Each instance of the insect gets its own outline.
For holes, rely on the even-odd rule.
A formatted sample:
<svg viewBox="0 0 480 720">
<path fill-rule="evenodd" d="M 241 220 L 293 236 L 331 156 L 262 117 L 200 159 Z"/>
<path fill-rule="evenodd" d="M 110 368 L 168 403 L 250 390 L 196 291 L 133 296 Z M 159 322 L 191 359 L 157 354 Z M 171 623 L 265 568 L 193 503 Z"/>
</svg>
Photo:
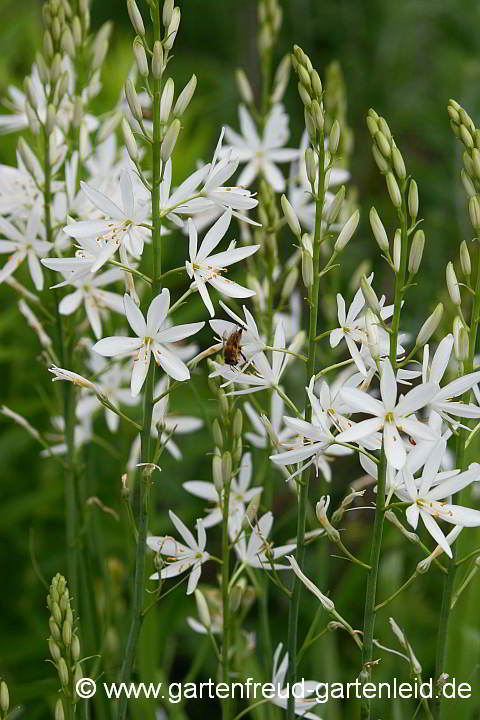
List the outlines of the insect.
<svg viewBox="0 0 480 720">
<path fill-rule="evenodd" d="M 223 350 L 225 363 L 231 366 L 235 366 L 238 365 L 241 357 L 246 363 L 246 359 L 241 350 L 241 337 L 244 329 L 240 327 L 233 330 L 228 336 L 223 338 Z"/>
</svg>

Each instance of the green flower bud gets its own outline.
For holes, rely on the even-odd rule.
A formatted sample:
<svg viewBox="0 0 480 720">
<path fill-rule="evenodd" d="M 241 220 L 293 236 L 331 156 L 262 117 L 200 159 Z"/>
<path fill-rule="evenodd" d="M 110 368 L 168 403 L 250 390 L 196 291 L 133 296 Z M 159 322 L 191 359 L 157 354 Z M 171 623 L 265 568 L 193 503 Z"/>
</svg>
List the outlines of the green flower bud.
<svg viewBox="0 0 480 720">
<path fill-rule="evenodd" d="M 244 587 L 240 583 L 236 583 L 233 587 L 230 593 L 230 609 L 232 613 L 237 612 L 240 607 L 244 593 Z"/>
<path fill-rule="evenodd" d="M 395 172 L 398 178 L 403 181 L 406 177 L 406 169 L 404 161 L 402 155 L 397 147 L 393 147 L 392 152 L 392 161 Z"/>
<path fill-rule="evenodd" d="M 61 40 L 61 48 L 65 54 L 67 54 L 70 58 L 74 58 L 76 53 L 75 45 L 72 33 L 69 26 L 67 24 L 63 30 Z"/>
<path fill-rule="evenodd" d="M 392 135 L 389 127 L 386 121 L 383 117 L 378 117 L 378 122 L 379 130 L 386 138 L 389 143 L 391 143 L 392 139 Z"/>
<path fill-rule="evenodd" d="M 133 162 L 136 163 L 138 156 L 138 149 L 137 144 L 129 123 L 125 117 L 122 121 L 122 131 L 125 144 L 129 155 Z"/>
<path fill-rule="evenodd" d="M 184 113 L 188 106 L 194 94 L 197 84 L 197 79 L 196 75 L 193 75 L 178 97 L 173 110 L 173 114 L 179 118 Z"/>
<path fill-rule="evenodd" d="M 58 698 L 55 707 L 55 713 L 54 720 L 65 720 L 65 716 L 64 711 L 62 699 Z"/>
<path fill-rule="evenodd" d="M 153 49 L 152 61 L 151 66 L 152 70 L 152 74 L 155 79 L 160 79 L 162 75 L 163 71 L 163 48 L 161 42 L 157 40 L 154 44 Z"/>
<path fill-rule="evenodd" d="M 165 50 L 170 50 L 173 46 L 179 26 L 181 17 L 181 12 L 179 7 L 174 7 L 170 23 L 169 23 L 167 32 L 166 37 L 163 43 Z"/>
<path fill-rule="evenodd" d="M 230 451 L 223 452 L 222 461 L 222 470 L 223 486 L 230 484 L 232 473 L 232 457 Z"/>
<path fill-rule="evenodd" d="M 133 51 L 135 59 L 140 75 L 144 77 L 148 77 L 149 73 L 149 67 L 147 58 L 145 50 L 143 43 L 137 35 L 133 42 Z"/>
<path fill-rule="evenodd" d="M 469 198 L 468 210 L 469 210 L 470 219 L 473 227 L 477 232 L 480 228 L 480 204 L 478 195 L 474 195 Z"/>
<path fill-rule="evenodd" d="M 65 659 L 62 656 L 57 663 L 57 670 L 60 682 L 63 687 L 67 687 L 69 683 L 69 674 Z"/>
<path fill-rule="evenodd" d="M 77 635 L 73 634 L 71 640 L 71 646 L 70 650 L 72 659 L 76 664 L 80 658 L 80 643 L 79 639 Z"/>
<path fill-rule="evenodd" d="M 379 130 L 377 120 L 371 116 L 369 114 L 366 119 L 367 127 L 372 137 L 373 138 Z"/>
<path fill-rule="evenodd" d="M 302 277 L 304 284 L 307 289 L 313 286 L 313 261 L 312 257 L 309 253 L 302 249 L 301 257 L 302 261 Z"/>
<path fill-rule="evenodd" d="M 460 244 L 460 260 L 462 271 L 465 277 L 469 278 L 471 274 L 471 261 L 469 252 L 467 244 L 465 240 Z"/>
<path fill-rule="evenodd" d="M 62 613 L 61 611 L 58 603 L 54 601 L 52 604 L 52 614 L 56 623 L 60 626 L 62 623 Z"/>
<path fill-rule="evenodd" d="M 305 152 L 305 161 L 307 177 L 311 185 L 315 184 L 317 177 L 317 168 L 315 154 L 312 148 L 308 147 Z"/>
<path fill-rule="evenodd" d="M 242 411 L 238 408 L 237 408 L 234 415 L 232 425 L 232 435 L 235 439 L 241 437 L 242 432 L 243 418 Z"/>
<path fill-rule="evenodd" d="M 470 155 L 467 151 L 464 151 L 462 156 L 465 170 L 472 180 L 476 179 L 475 178 L 475 170 L 474 168 L 472 159 Z"/>
<path fill-rule="evenodd" d="M 2 680 L 0 683 L 0 708 L 2 715 L 6 717 L 8 713 L 10 701 L 9 698 L 9 691 L 6 682 Z"/>
<path fill-rule="evenodd" d="M 460 138 L 461 140 L 468 149 L 472 149 L 474 147 L 474 143 L 473 138 L 471 134 L 465 125 L 461 124 L 463 125 L 460 125 Z"/>
<path fill-rule="evenodd" d="M 417 218 L 419 207 L 418 187 L 415 180 L 411 180 L 409 185 L 408 198 L 408 206 L 410 217 L 414 222 Z"/>
<path fill-rule="evenodd" d="M 299 221 L 297 216 L 291 204 L 284 193 L 281 197 L 281 204 L 284 214 L 286 220 L 290 228 L 295 236 L 299 238 L 301 234 L 301 229 Z"/>
<path fill-rule="evenodd" d="M 392 172 L 388 172 L 386 176 L 386 181 L 387 187 L 393 206 L 397 209 L 401 207 L 402 201 L 400 190 L 394 175 Z"/>
<path fill-rule="evenodd" d="M 195 598 L 197 609 L 197 613 L 201 623 L 207 628 L 211 628 L 211 618 L 208 606 L 206 600 L 204 596 L 200 590 L 196 589 L 195 592 Z"/>
<path fill-rule="evenodd" d="M 50 33 L 47 29 L 44 34 L 44 41 L 43 45 L 45 54 L 50 61 L 54 55 L 54 50 L 52 38 Z"/>
<path fill-rule="evenodd" d="M 461 298 L 460 291 L 454 268 L 452 262 L 449 262 L 446 269 L 446 277 L 447 287 L 451 300 L 454 305 L 461 306 Z"/>
<path fill-rule="evenodd" d="M 365 323 L 367 335 L 368 348 L 373 359 L 378 359 L 380 356 L 380 351 L 378 339 L 378 325 L 379 321 L 377 317 L 370 308 L 368 308 L 365 315 Z"/>
<path fill-rule="evenodd" d="M 458 362 L 463 362 L 468 358 L 469 350 L 469 338 L 468 333 L 460 317 L 456 316 L 453 323 L 454 347 L 454 353 L 455 357 Z"/>
<path fill-rule="evenodd" d="M 58 642 L 61 641 L 61 633 L 59 627 L 56 622 L 53 616 L 52 615 L 49 619 L 49 626 L 50 632 L 54 640 Z"/>
<path fill-rule="evenodd" d="M 143 121 L 143 117 L 141 105 L 139 100 L 134 86 L 132 81 L 129 77 L 125 84 L 125 93 L 128 105 L 131 112 L 133 116 L 137 121 L 141 122 Z"/>
<path fill-rule="evenodd" d="M 222 449 L 224 444 L 223 435 L 221 429 L 220 424 L 217 418 L 215 418 L 212 424 L 212 432 L 215 445 L 221 449 Z"/>
<path fill-rule="evenodd" d="M 345 186 L 341 186 L 331 203 L 328 209 L 326 218 L 327 224 L 331 224 L 335 222 L 338 216 L 344 201 L 345 197 Z"/>
<path fill-rule="evenodd" d="M 339 145 L 340 139 L 341 129 L 338 120 L 335 120 L 332 126 L 329 137 L 329 142 L 328 147 L 333 156 L 337 153 Z"/>
<path fill-rule="evenodd" d="M 127 0 L 127 8 L 130 20 L 135 31 L 139 35 L 143 37 L 145 34 L 145 28 L 141 13 L 140 12 L 135 0 Z"/>
<path fill-rule="evenodd" d="M 380 151 L 385 158 L 389 158 L 391 155 L 391 148 L 390 144 L 384 134 L 379 130 L 375 135 L 374 139 Z"/>
<path fill-rule="evenodd" d="M 237 69 L 235 72 L 235 77 L 237 85 L 238 90 L 242 101 L 248 105 L 251 105 L 254 101 L 253 92 L 247 77 L 245 73 L 242 69 Z"/>
<path fill-rule="evenodd" d="M 388 255 L 389 251 L 389 242 L 387 234 L 382 222 L 375 208 L 372 207 L 369 214 L 369 218 L 371 227 L 375 238 L 378 245 L 380 249 L 384 254 Z"/>
<path fill-rule="evenodd" d="M 72 627 L 71 623 L 66 620 L 63 624 L 62 633 L 62 638 L 63 642 L 66 647 L 70 646 L 72 637 Z"/>
<path fill-rule="evenodd" d="M 308 92 L 302 84 L 301 82 L 298 82 L 298 86 L 297 84 L 299 94 L 302 101 L 304 105 L 308 108 L 310 108 L 311 102 L 312 102 L 310 94 Z"/>
<path fill-rule="evenodd" d="M 312 89 L 311 81 L 310 76 L 305 67 L 299 65 L 298 70 L 298 75 L 300 82 L 308 93 L 309 97 L 311 97 Z"/>
<path fill-rule="evenodd" d="M 122 119 L 122 113 L 118 112 L 112 115 L 101 125 L 99 130 L 97 134 L 97 142 L 100 144 L 104 142 L 111 134 L 115 132 Z"/>
<path fill-rule="evenodd" d="M 216 489 L 219 494 L 222 491 L 223 487 L 222 461 L 222 458 L 218 455 L 214 455 L 212 459 L 212 471 L 213 481 Z"/>
<path fill-rule="evenodd" d="M 474 184 L 472 180 L 466 171 L 462 168 L 460 172 L 462 183 L 466 193 L 467 193 L 468 197 L 474 196 L 476 194 L 476 190 Z"/>
<path fill-rule="evenodd" d="M 321 133 L 324 129 L 324 123 L 325 121 L 323 109 L 319 102 L 315 98 L 311 104 L 310 111 L 317 129 Z"/>
<path fill-rule="evenodd" d="M 174 0 L 165 0 L 162 11 L 162 20 L 163 24 L 167 29 L 170 24 L 174 8 Z"/>
<path fill-rule="evenodd" d="M 360 212 L 357 208 L 347 221 L 343 227 L 335 243 L 334 248 L 335 253 L 338 253 L 342 251 L 351 239 L 357 228 L 359 222 L 360 216 Z"/>
<path fill-rule="evenodd" d="M 306 126 L 307 133 L 311 143 L 315 143 L 317 130 L 315 122 L 313 117 L 310 111 L 306 108 L 304 108 L 305 128 Z"/>
<path fill-rule="evenodd" d="M 321 98 L 323 90 L 321 80 L 319 75 L 316 70 L 312 70 L 310 74 L 310 78 L 313 94 L 319 99 Z"/>
<path fill-rule="evenodd" d="M 381 314 L 381 307 L 375 292 L 369 283 L 365 275 L 363 275 L 360 280 L 360 284 L 366 303 L 374 313 L 375 315 L 380 316 Z"/>
<path fill-rule="evenodd" d="M 415 232 L 412 242 L 410 250 L 408 268 L 409 272 L 413 274 L 417 274 L 422 258 L 424 249 L 425 241 L 425 236 L 424 231 L 420 229 Z"/>
<path fill-rule="evenodd" d="M 52 637 L 49 637 L 48 640 L 49 651 L 52 658 L 56 663 L 60 658 L 61 656 L 61 651 L 59 646 Z"/>
<path fill-rule="evenodd" d="M 393 258 L 392 256 L 394 270 L 397 274 L 400 270 L 402 245 L 401 230 L 398 228 L 395 232 L 393 243 Z"/>
<path fill-rule="evenodd" d="M 296 266 L 293 266 L 290 270 L 281 289 L 281 299 L 285 301 L 289 299 L 297 284 L 298 280 L 298 270 Z"/>
<path fill-rule="evenodd" d="M 178 138 L 179 133 L 181 128 L 181 124 L 179 119 L 174 119 L 172 123 L 168 129 L 164 139 L 161 146 L 161 158 L 165 163 L 171 156 Z"/>
<path fill-rule="evenodd" d="M 169 118 L 174 96 L 174 82 L 172 78 L 168 78 L 165 84 L 162 94 L 160 104 L 160 123 L 167 123 Z"/>
<path fill-rule="evenodd" d="M 422 326 L 417 336 L 415 343 L 415 347 L 421 347 L 426 344 L 436 331 L 440 323 L 443 312 L 443 304 L 439 303 L 431 315 L 427 319 Z"/>
<path fill-rule="evenodd" d="M 374 143 L 372 146 L 372 153 L 376 164 L 378 168 L 382 174 L 386 174 L 390 169 L 390 165 Z"/>
<path fill-rule="evenodd" d="M 76 47 L 79 48 L 82 43 L 82 29 L 81 22 L 78 16 L 74 16 L 71 27 L 73 39 Z"/>
</svg>

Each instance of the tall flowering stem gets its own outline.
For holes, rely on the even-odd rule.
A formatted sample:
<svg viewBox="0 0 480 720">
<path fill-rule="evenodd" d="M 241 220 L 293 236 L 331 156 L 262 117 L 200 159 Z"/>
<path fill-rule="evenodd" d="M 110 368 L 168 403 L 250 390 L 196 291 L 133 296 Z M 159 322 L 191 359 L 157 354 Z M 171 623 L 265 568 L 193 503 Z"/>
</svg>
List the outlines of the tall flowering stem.
<svg viewBox="0 0 480 720">
<path fill-rule="evenodd" d="M 469 196 L 469 214 L 476 238 L 480 232 L 480 179 L 475 170 L 472 159 L 480 151 L 469 140 L 470 136 L 477 137 L 478 131 L 466 111 L 454 101 L 450 100 L 448 110 L 453 132 L 465 145 L 464 161 L 465 166 L 462 172 L 463 185 Z M 447 669 L 447 656 L 453 595 L 457 571 L 457 561 L 456 544 L 452 548 L 452 555 L 444 581 L 436 654 L 435 677 L 437 684 Z M 464 329 L 468 335 L 468 352 L 461 366 L 461 375 L 471 373 L 474 369 L 478 329 L 480 318 L 480 253 L 477 252 L 477 264 L 474 294 L 469 327 Z M 465 470 L 468 466 L 466 455 L 466 445 L 469 429 L 464 426 L 458 430 L 456 448 L 456 467 Z M 439 692 L 434 703 L 434 718 L 438 720 L 442 717 L 443 708 L 442 696 Z M 469 489 L 465 488 L 454 497 L 454 502 L 461 505 Z M 456 299 L 461 296 L 459 292 L 450 293 L 461 314 L 461 307 Z M 468 403 L 470 398 L 470 390 L 462 398 L 463 402 Z M 467 285 L 471 284 L 467 277 Z M 463 327 L 463 322 L 458 324 Z"/>
<path fill-rule="evenodd" d="M 317 116 L 317 125 L 313 145 L 318 161 L 317 187 L 312 186 L 315 196 L 315 223 L 313 243 L 313 283 L 309 290 L 309 324 L 308 345 L 307 378 L 311 378 L 315 373 L 317 325 L 319 302 L 320 278 L 320 255 L 322 239 L 322 223 L 325 198 L 325 153 L 323 123 Z M 298 622 L 302 584 L 300 579 L 295 575 L 289 612 L 288 627 L 288 638 L 287 643 L 289 660 L 288 669 L 288 680 L 290 689 L 296 681 L 297 673 Z M 298 482 L 297 539 L 296 562 L 303 571 L 305 556 L 305 534 L 308 503 L 309 479 L 310 469 L 303 472 Z M 311 67 L 310 61 L 300 49 L 296 48 L 294 67 Z M 293 720 L 295 700 L 291 692 L 288 699 L 287 715 L 288 720 Z M 306 414 L 306 422 L 312 422 L 312 409 L 307 397 Z M 311 104 L 316 103 L 323 119 L 321 94 L 312 100 Z"/>
<path fill-rule="evenodd" d="M 120 675 L 120 682 L 128 682 L 131 676 L 143 618 L 145 577 L 146 547 L 149 512 L 149 494 L 153 465 L 146 465 L 135 486 L 134 509 L 137 525 L 137 532 L 131 618 L 126 648 Z M 153 80 L 153 135 L 151 143 L 152 163 L 152 181 L 151 190 L 152 212 L 153 279 L 152 286 L 152 300 L 159 294 L 161 287 L 161 238 L 162 218 L 160 208 L 160 187 L 162 176 L 161 150 L 162 126 L 160 119 L 160 109 L 162 78 L 162 73 L 155 72 Z M 151 431 L 154 402 L 155 363 L 151 362 L 149 368 L 144 388 L 143 405 L 143 419 L 141 437 L 141 463 L 152 463 L 152 436 Z M 158 0 L 149 4 L 153 27 L 153 42 L 161 45 L 161 33 L 160 4 Z M 118 720 L 126 720 L 128 700 L 123 696 L 119 701 L 117 714 Z"/>
</svg>

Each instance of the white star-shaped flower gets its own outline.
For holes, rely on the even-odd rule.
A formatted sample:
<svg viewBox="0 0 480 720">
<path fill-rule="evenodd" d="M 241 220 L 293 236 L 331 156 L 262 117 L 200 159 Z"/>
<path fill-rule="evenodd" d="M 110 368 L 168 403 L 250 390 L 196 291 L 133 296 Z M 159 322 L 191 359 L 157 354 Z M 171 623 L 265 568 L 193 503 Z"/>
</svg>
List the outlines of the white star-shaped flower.
<svg viewBox="0 0 480 720">
<path fill-rule="evenodd" d="M 164 288 L 158 296 L 153 299 L 148 309 L 146 321 L 140 310 L 135 304 L 128 294 L 124 294 L 124 305 L 126 317 L 131 328 L 137 337 L 114 336 L 101 339 L 94 345 L 93 350 L 106 357 L 128 354 L 137 353 L 133 366 L 131 381 L 131 391 L 133 396 L 138 395 L 146 378 L 152 353 L 157 364 L 161 366 L 166 373 L 176 380 L 183 381 L 189 379 L 190 373 L 183 361 L 165 345 L 179 341 L 196 333 L 204 326 L 204 322 L 192 323 L 164 328 L 170 304 L 170 294 L 168 289 Z"/>
</svg>

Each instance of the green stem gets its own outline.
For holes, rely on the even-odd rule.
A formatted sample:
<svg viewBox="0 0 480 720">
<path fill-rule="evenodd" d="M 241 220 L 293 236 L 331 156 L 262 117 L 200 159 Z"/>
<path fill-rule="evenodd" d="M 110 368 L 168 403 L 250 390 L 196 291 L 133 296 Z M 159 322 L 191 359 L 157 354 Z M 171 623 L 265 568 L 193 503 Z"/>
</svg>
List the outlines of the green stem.
<svg viewBox="0 0 480 720">
<path fill-rule="evenodd" d="M 134 513 L 136 520 L 138 534 L 136 547 L 132 612 L 127 644 L 120 674 L 120 682 L 128 683 L 131 677 L 144 613 L 146 543 L 148 524 L 148 501 L 151 478 L 151 469 L 147 467 L 137 481 L 134 493 Z M 160 210 L 160 186 L 162 173 L 160 152 L 161 140 L 160 108 L 161 90 L 161 78 L 153 80 L 153 123 L 152 160 L 153 165 L 151 198 L 152 202 L 152 235 L 153 259 L 152 300 L 160 292 L 161 260 L 161 232 L 162 220 Z M 152 461 L 152 445 L 151 430 L 153 407 L 153 396 L 155 380 L 155 364 L 151 362 L 145 384 L 143 410 L 143 427 L 141 435 L 141 459 L 145 464 Z M 160 7 L 159 1 L 151 4 L 151 14 L 153 25 L 153 42 L 161 41 Z M 128 700 L 124 694 L 118 703 L 117 720 L 126 719 Z"/>
<path fill-rule="evenodd" d="M 446 670 L 447 651 L 450 615 L 452 606 L 453 592 L 457 568 L 456 557 L 456 548 L 455 543 L 452 547 L 452 557 L 449 562 L 447 575 L 444 581 L 439 629 L 437 637 L 437 648 L 436 655 L 435 676 L 436 682 Z M 477 271 L 474 302 L 472 309 L 469 336 L 469 354 L 464 367 L 465 374 L 472 372 L 474 364 L 480 308 L 480 251 L 477 257 Z M 466 445 L 469 429 L 461 428 L 457 437 L 456 467 L 463 471 L 467 468 L 466 453 Z M 439 720 L 442 716 L 442 696 L 439 692 L 440 697 L 435 698 L 434 702 L 433 713 L 435 720 Z M 454 499 L 454 503 L 461 504 L 465 491 L 458 492 Z M 463 396 L 463 402 L 469 402 L 470 390 Z"/>
<path fill-rule="evenodd" d="M 313 254 L 313 284 L 310 294 L 310 308 L 307 371 L 307 384 L 315 371 L 316 345 L 320 279 L 319 275 L 322 234 L 322 220 L 325 195 L 325 162 L 324 139 L 322 132 L 319 139 L 317 151 L 319 164 L 318 183 L 318 190 L 316 200 L 316 212 Z M 297 659 L 298 621 L 302 583 L 295 574 L 289 613 L 288 624 L 288 650 L 289 662 L 287 679 L 290 689 L 296 681 L 297 673 Z M 298 484 L 297 536 L 296 560 L 302 572 L 304 567 L 305 551 L 305 533 L 308 502 L 309 476 L 310 468 L 303 472 Z M 289 693 L 287 708 L 287 720 L 294 720 L 294 700 L 293 693 Z M 312 407 L 308 405 L 306 411 L 306 421 L 310 422 L 312 418 Z"/>
<path fill-rule="evenodd" d="M 224 484 L 223 499 L 222 547 L 222 596 L 223 618 L 223 634 L 221 658 L 222 662 L 222 677 L 224 683 L 229 683 L 229 656 L 230 634 L 230 618 L 229 595 L 229 548 L 228 521 L 231 479 Z M 230 698 L 228 697 L 222 701 L 222 716 L 223 720 L 229 720 L 230 716 Z"/>
<path fill-rule="evenodd" d="M 375 517 L 370 557 L 370 569 L 368 576 L 365 605 L 363 636 L 363 650 L 362 657 L 364 682 L 369 682 L 371 678 L 371 665 L 373 658 L 373 646 L 376 609 L 376 597 L 384 519 L 386 472 L 387 463 L 383 446 L 382 446 L 378 476 Z M 371 699 L 363 698 L 361 702 L 361 720 L 371 720 Z"/>
</svg>

